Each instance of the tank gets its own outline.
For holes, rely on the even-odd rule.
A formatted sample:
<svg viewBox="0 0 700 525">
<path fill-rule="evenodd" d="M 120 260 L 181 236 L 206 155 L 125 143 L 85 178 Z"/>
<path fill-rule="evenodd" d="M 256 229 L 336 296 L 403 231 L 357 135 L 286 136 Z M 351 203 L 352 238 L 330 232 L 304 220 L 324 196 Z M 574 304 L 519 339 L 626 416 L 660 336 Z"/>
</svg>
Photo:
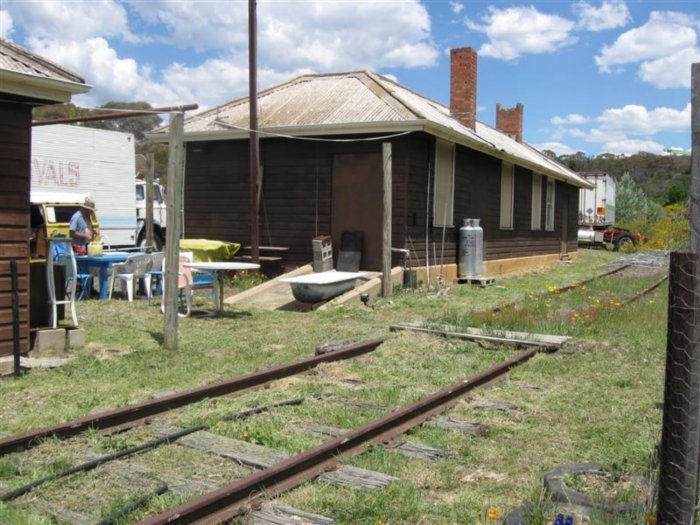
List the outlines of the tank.
<svg viewBox="0 0 700 525">
<path fill-rule="evenodd" d="M 463 224 L 459 232 L 459 278 L 475 277 L 483 274 L 483 230 L 479 225 L 480 219 L 464 219 Z"/>
</svg>

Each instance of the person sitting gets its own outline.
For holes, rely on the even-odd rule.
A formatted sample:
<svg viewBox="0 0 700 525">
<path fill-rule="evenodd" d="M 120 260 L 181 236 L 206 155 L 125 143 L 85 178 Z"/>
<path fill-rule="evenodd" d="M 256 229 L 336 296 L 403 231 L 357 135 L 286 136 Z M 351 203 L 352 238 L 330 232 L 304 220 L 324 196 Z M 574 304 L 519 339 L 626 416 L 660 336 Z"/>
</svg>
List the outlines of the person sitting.
<svg viewBox="0 0 700 525">
<path fill-rule="evenodd" d="M 92 214 L 95 210 L 95 205 L 93 201 L 86 197 L 84 202 L 80 206 L 80 207 L 72 216 L 70 220 L 69 233 L 75 254 L 83 255 L 87 253 L 87 244 L 93 240 L 94 236 L 94 231 L 91 219 Z"/>
</svg>

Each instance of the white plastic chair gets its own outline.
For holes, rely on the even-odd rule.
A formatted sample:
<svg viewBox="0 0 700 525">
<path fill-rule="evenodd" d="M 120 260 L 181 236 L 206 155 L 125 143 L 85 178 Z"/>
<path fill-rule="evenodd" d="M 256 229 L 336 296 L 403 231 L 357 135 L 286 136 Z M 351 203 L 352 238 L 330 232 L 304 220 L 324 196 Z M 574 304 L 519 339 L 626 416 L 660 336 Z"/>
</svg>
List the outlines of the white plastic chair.
<svg viewBox="0 0 700 525">
<path fill-rule="evenodd" d="M 144 279 L 147 273 L 151 268 L 151 258 L 150 254 L 137 254 L 129 256 L 125 262 L 113 264 L 109 282 L 109 299 L 111 300 L 115 281 L 118 277 L 122 282 L 122 290 L 126 289 L 126 293 L 129 302 L 133 302 L 134 287 L 139 279 Z"/>
<path fill-rule="evenodd" d="M 164 252 L 156 252 L 150 254 L 151 260 L 151 268 L 144 277 L 144 282 L 149 306 L 151 303 L 153 294 L 152 285 L 154 284 L 162 289 L 162 284 L 164 272 Z"/>
<path fill-rule="evenodd" d="M 185 303 L 185 313 L 178 312 L 179 317 L 190 317 L 192 309 L 192 298 L 195 290 L 204 288 L 212 290 L 211 295 L 215 308 L 219 309 L 217 290 L 213 284 L 216 280 L 208 280 L 199 285 L 196 281 L 193 270 L 185 265 L 192 262 L 192 252 L 180 252 L 178 270 L 178 286 L 180 298 Z M 165 309 L 164 302 L 161 302 L 161 310 L 164 314 Z M 163 274 L 165 271 L 165 260 L 163 260 Z M 165 289 L 165 280 L 163 280 L 164 287 Z M 163 296 L 166 294 L 163 289 Z"/>
</svg>

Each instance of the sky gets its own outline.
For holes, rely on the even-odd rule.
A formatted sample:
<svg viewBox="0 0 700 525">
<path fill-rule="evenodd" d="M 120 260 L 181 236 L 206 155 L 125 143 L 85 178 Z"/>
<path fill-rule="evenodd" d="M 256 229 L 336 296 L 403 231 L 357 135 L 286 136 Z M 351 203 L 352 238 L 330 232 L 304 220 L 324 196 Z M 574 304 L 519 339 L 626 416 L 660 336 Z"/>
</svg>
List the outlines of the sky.
<svg viewBox="0 0 700 525">
<path fill-rule="evenodd" d="M 425 96 L 449 105 L 449 49 L 469 46 L 478 50 L 477 120 L 495 126 L 495 104 L 511 107 L 524 104 L 523 140 L 540 149 L 549 149 L 561 155 L 583 152 L 591 156 L 606 153 L 631 155 L 639 151 L 662 154 L 665 148 L 690 148 L 690 64 L 700 62 L 700 0 L 532 0 L 527 2 L 498 0 L 258 0 L 258 85 L 261 90 L 303 74 L 370 70 L 384 75 Z M 248 94 L 248 2 L 241 0 L 0 0 L 0 35 L 81 75 L 92 88 L 89 93 L 72 98 L 76 105 L 94 108 L 109 101 L 147 101 L 155 107 L 196 102 L 203 110 Z"/>
</svg>

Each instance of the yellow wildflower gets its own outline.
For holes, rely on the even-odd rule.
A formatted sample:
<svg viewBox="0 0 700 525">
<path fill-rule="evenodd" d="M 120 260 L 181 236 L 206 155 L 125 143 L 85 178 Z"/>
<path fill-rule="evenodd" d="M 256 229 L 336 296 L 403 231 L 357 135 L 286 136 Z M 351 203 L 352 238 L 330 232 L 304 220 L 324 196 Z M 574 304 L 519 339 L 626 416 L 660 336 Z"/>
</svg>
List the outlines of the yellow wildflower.
<svg viewBox="0 0 700 525">
<path fill-rule="evenodd" d="M 644 517 L 645 521 L 648 525 L 655 525 L 657 521 L 656 517 L 654 515 L 648 514 Z"/>
<path fill-rule="evenodd" d="M 493 508 L 489 509 L 487 514 L 488 518 L 492 520 L 494 519 L 498 519 L 501 515 L 500 511 L 496 508 Z"/>
</svg>

